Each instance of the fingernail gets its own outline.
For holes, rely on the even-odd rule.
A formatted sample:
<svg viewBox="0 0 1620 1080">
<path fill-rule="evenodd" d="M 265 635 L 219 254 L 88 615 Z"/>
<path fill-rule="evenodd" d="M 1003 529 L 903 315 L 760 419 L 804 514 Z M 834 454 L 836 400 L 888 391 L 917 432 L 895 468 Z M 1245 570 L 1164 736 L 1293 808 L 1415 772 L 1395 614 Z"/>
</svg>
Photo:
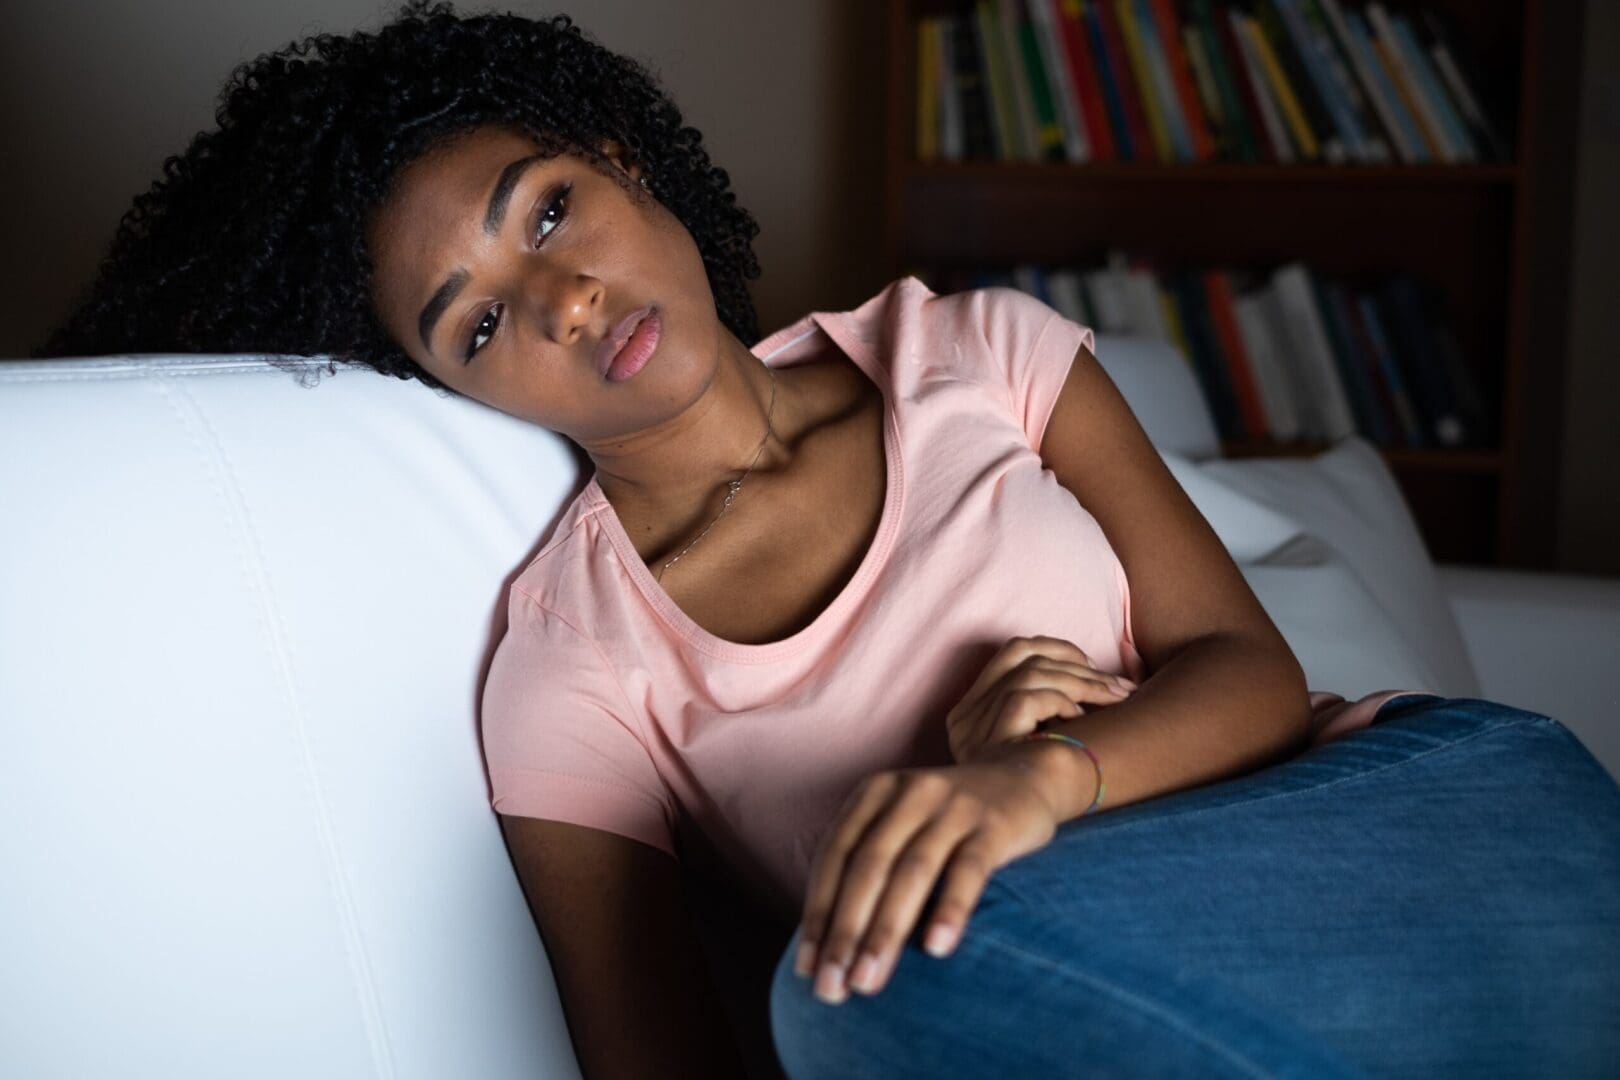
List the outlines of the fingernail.
<svg viewBox="0 0 1620 1080">
<path fill-rule="evenodd" d="M 936 957 L 942 957 L 949 953 L 956 939 L 956 932 L 953 927 L 943 924 L 936 924 L 930 929 L 925 942 L 925 949 L 932 955 Z"/>
<path fill-rule="evenodd" d="M 871 953 L 863 953 L 859 959 L 853 969 L 849 984 L 854 989 L 868 995 L 874 991 L 879 970 L 879 958 Z"/>
<path fill-rule="evenodd" d="M 815 942 L 801 942 L 796 955 L 794 970 L 796 975 L 802 978 L 809 977 L 813 970 L 816 949 Z"/>
<path fill-rule="evenodd" d="M 815 984 L 815 995 L 828 1004 L 841 1004 L 847 997 L 847 989 L 844 982 L 844 973 L 842 968 L 828 961 L 821 968 Z"/>
</svg>

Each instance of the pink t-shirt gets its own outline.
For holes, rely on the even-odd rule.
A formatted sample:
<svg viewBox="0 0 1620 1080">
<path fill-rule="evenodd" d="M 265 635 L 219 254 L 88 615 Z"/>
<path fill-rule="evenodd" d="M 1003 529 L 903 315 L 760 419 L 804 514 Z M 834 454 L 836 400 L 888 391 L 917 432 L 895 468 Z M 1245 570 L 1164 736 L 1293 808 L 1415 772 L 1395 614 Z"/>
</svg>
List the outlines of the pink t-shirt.
<svg viewBox="0 0 1620 1080">
<path fill-rule="evenodd" d="M 594 477 L 564 513 L 551 538 L 511 586 L 508 630 L 493 659 L 483 696 L 482 729 L 496 812 L 590 825 L 676 853 L 677 827 L 691 828 L 786 921 L 798 918 L 818 837 L 858 781 L 883 768 L 951 764 L 944 719 L 995 652 L 1014 636 L 1042 634 L 1073 641 L 1102 669 L 1142 681 L 1145 667 L 1132 642 L 1129 582 L 1099 524 L 1042 463 L 1037 448 L 1079 344 L 1095 350 L 1094 334 L 1022 291 L 997 286 L 938 296 L 916 278 L 906 276 L 850 312 L 814 312 L 760 340 L 751 351 L 768 365 L 781 369 L 839 347 L 882 388 L 885 398 L 886 496 L 875 539 L 842 593 L 808 626 L 776 643 L 738 644 L 709 634 L 672 603 L 636 551 Z M 1318 743 L 1365 725 L 1393 689 L 1352 702 L 1313 691 Z"/>
</svg>

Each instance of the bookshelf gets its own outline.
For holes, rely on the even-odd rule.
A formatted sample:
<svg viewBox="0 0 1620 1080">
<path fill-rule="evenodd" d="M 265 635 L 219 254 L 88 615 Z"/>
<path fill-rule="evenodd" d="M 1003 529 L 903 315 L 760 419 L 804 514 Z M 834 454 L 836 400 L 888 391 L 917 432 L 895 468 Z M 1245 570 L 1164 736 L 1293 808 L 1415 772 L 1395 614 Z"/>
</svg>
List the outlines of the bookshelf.
<svg viewBox="0 0 1620 1080">
<path fill-rule="evenodd" d="M 1567 43 L 1578 21 L 1537 0 L 1383 0 L 1389 12 L 1438 9 L 1456 29 L 1481 79 L 1474 88 L 1513 148 L 1513 159 L 1444 164 L 1236 161 L 1045 161 L 918 158 L 918 19 L 943 14 L 973 17 L 975 0 L 890 0 L 885 31 L 887 74 L 884 258 L 889 277 L 915 272 L 926 280 L 960 270 L 995 271 L 1021 265 L 1093 268 L 1112 250 L 1170 265 L 1266 273 L 1292 261 L 1357 288 L 1403 272 L 1433 289 L 1440 311 L 1490 409 L 1491 440 L 1484 446 L 1380 446 L 1436 560 L 1493 565 L 1549 565 L 1562 386 L 1562 297 L 1568 294 L 1567 241 L 1545 240 L 1567 228 L 1575 99 L 1569 74 L 1539 58 Z M 1280 442 L 1249 437 L 1221 440 L 1228 456 L 1311 454 L 1327 448 L 1323 440 Z M 1364 8 L 1364 0 L 1341 0 L 1341 7 Z"/>
</svg>

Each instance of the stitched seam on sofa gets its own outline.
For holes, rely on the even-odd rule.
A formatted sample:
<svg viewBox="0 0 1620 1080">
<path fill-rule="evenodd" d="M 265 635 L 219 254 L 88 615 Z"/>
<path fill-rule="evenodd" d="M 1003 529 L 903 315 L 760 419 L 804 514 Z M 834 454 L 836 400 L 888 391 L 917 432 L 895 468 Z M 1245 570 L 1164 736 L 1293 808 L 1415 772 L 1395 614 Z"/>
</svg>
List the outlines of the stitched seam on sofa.
<svg viewBox="0 0 1620 1080">
<path fill-rule="evenodd" d="M 235 471 L 221 439 L 198 401 L 180 382 L 160 377 L 153 384 L 177 414 L 185 430 L 203 456 L 243 566 L 249 589 L 257 601 L 255 609 L 266 637 L 277 682 L 294 723 L 289 733 L 304 765 L 300 771 L 314 811 L 317 834 L 323 842 L 324 865 L 337 914 L 344 929 L 343 940 L 375 1063 L 388 1078 L 396 1075 L 391 1044 L 349 883 L 341 845 L 319 779 L 299 702 L 289 634 L 276 602 L 245 494 L 234 479 Z M 181 404 L 181 400 L 190 408 L 190 423 Z M 199 426 L 206 439 L 199 437 Z"/>
<path fill-rule="evenodd" d="M 223 365 L 217 368 L 200 368 L 174 371 L 155 366 L 108 371 L 69 373 L 16 373 L 0 374 L 0 384 L 47 382 L 73 382 L 124 379 L 176 379 L 230 374 L 287 375 L 304 374 L 310 371 L 325 371 L 324 365 L 308 369 L 304 372 L 257 365 Z"/>
</svg>

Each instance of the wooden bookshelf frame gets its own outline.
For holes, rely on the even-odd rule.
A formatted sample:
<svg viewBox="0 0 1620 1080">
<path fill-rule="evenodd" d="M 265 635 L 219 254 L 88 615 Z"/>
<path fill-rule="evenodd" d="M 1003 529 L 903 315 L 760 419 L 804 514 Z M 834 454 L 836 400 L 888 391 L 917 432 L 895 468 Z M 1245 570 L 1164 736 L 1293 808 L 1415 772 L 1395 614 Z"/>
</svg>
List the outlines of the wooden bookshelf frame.
<svg viewBox="0 0 1620 1080">
<path fill-rule="evenodd" d="M 884 52 L 888 64 L 882 258 L 891 279 L 912 267 L 1095 266 L 1109 249 L 1185 264 L 1266 270 L 1293 259 L 1350 284 L 1369 284 L 1401 269 L 1437 287 L 1450 326 L 1489 398 L 1497 404 L 1495 444 L 1487 448 L 1382 448 L 1436 560 L 1493 565 L 1550 566 L 1554 552 L 1567 308 L 1575 124 L 1578 99 L 1580 5 L 1532 0 L 1432 0 L 1464 33 L 1488 85 L 1479 88 L 1515 145 L 1515 161 L 1460 165 L 1208 163 L 1053 163 L 915 160 L 915 20 L 922 15 L 972 11 L 972 0 L 889 0 Z M 1227 455 L 1319 453 L 1323 445 L 1224 440 Z M 1406 0 L 1384 0 L 1392 11 L 1421 6 Z"/>
</svg>

